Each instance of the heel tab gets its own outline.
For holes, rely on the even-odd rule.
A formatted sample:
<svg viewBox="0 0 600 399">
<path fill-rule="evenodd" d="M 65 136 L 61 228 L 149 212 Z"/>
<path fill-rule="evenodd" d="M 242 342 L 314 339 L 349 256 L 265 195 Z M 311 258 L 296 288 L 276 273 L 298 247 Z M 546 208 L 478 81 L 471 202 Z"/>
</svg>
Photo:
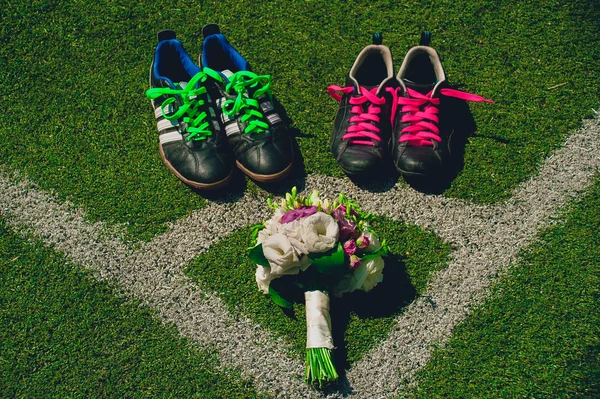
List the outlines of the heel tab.
<svg viewBox="0 0 600 399">
<path fill-rule="evenodd" d="M 158 42 L 163 42 L 161 41 L 176 39 L 176 35 L 175 31 L 171 30 L 162 30 L 158 32 L 157 37 Z"/>
<path fill-rule="evenodd" d="M 377 45 L 381 45 L 382 43 L 382 33 L 380 32 L 375 32 L 373 35 L 372 40 L 372 44 Z"/>
<path fill-rule="evenodd" d="M 431 32 L 427 31 L 423 31 L 421 34 L 420 43 L 418 43 L 422 46 L 430 46 L 431 42 L 431 36 L 432 38 Z"/>
<path fill-rule="evenodd" d="M 216 24 L 209 24 L 205 26 L 204 26 L 202 30 L 202 32 L 203 38 L 207 38 L 206 37 L 214 34 L 218 34 L 220 33 L 220 29 L 218 25 Z"/>
</svg>

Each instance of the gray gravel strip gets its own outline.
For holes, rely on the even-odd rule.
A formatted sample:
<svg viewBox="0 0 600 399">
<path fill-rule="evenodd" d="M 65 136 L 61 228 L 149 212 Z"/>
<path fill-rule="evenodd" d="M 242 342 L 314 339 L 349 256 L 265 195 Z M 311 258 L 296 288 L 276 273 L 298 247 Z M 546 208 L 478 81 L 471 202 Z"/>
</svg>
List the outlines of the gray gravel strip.
<svg viewBox="0 0 600 399">
<path fill-rule="evenodd" d="M 37 189 L 35 185 L 23 179 L 15 183 L 14 178 L 0 168 L 0 214 L 18 229 L 24 227 L 46 243 L 63 252 L 74 262 L 92 271 L 100 279 L 116 282 L 128 294 L 154 308 L 163 321 L 174 323 L 182 334 L 197 344 L 212 349 L 217 349 L 219 357 L 224 364 L 238 368 L 243 375 L 255 378 L 258 389 L 283 398 L 306 396 L 311 393 L 301 380 L 304 365 L 297 359 L 288 355 L 289 345 L 281 339 L 277 339 L 261 326 L 245 318 L 232 318 L 221 300 L 210 293 L 203 292 L 184 275 L 179 262 L 187 250 L 185 243 L 178 240 L 168 242 L 173 246 L 160 248 L 149 244 L 135 252 L 118 240 L 111 238 L 111 232 L 101 223 L 90 223 L 85 220 L 83 212 L 68 204 L 59 204 L 49 195 Z M 181 239 L 194 237 L 196 251 L 203 251 L 229 231 L 254 223 L 263 217 L 259 214 L 244 216 L 244 210 L 255 205 L 251 200 L 243 199 L 232 206 L 212 204 L 196 214 L 198 218 L 210 224 Z M 176 235 L 177 228 L 166 235 Z"/>
<path fill-rule="evenodd" d="M 428 225 L 441 235 L 456 234 L 466 239 L 466 245 L 453 253 L 451 264 L 432 278 L 425 295 L 416 300 L 398 320 L 395 328 L 388 338 L 356 364 L 348 373 L 348 379 L 355 393 L 360 397 L 386 397 L 399 394 L 413 382 L 415 375 L 430 359 L 434 344 L 443 345 L 449 338 L 454 327 L 467 317 L 474 305 L 481 302 L 484 298 L 492 278 L 516 260 L 518 253 L 535 238 L 537 232 L 552 222 L 550 217 L 591 183 L 594 176 L 600 169 L 600 126 L 597 120 L 585 122 L 583 128 L 567 140 L 566 145 L 543 163 L 538 175 L 519 187 L 510 201 L 504 204 L 476 209 L 473 215 L 468 207 L 451 211 L 455 225 L 448 225 L 441 217 L 438 225 Z M 432 214 L 439 211 L 431 208 Z"/>
<path fill-rule="evenodd" d="M 305 190 L 318 189 L 330 199 L 343 191 L 371 212 L 431 229 L 456 247 L 449 267 L 435 275 L 427 289 L 427 299 L 417 299 L 397 321 L 397 325 L 388 338 L 349 371 L 345 393 L 351 392 L 358 397 L 384 397 L 401 392 L 430 358 L 432 345 L 445 343 L 454 326 L 465 318 L 474 304 L 484 298 L 490 279 L 513 261 L 518 253 L 550 219 L 554 212 L 589 184 L 600 163 L 600 130 L 596 121 L 586 121 L 583 128 L 570 138 L 565 145 L 543 164 L 538 175 L 519 187 L 510 201 L 494 206 L 473 205 L 463 201 L 422 194 L 397 184 L 384 192 L 372 192 L 358 188 L 348 180 L 321 176 L 308 176 Z M 227 234 L 270 216 L 263 198 L 247 195 L 234 202 L 212 202 L 205 208 L 175 222 L 169 231 L 134 251 L 115 238 L 115 229 L 85 221 L 83 212 L 67 204 L 60 204 L 21 177 L 10 176 L 0 168 L 0 211 L 13 225 L 26 227 L 46 242 L 65 252 L 75 262 L 94 271 L 100 278 L 115 281 L 128 293 L 155 309 L 164 321 L 174 323 L 184 336 L 205 347 L 218 348 L 221 361 L 254 378 L 257 388 L 283 398 L 325 396 L 301 383 L 303 363 L 288 354 L 289 346 L 246 318 L 232 318 L 222 301 L 212 293 L 203 292 L 183 274 L 182 267 Z M 328 397 L 341 397 L 344 392 L 333 392 Z"/>
</svg>

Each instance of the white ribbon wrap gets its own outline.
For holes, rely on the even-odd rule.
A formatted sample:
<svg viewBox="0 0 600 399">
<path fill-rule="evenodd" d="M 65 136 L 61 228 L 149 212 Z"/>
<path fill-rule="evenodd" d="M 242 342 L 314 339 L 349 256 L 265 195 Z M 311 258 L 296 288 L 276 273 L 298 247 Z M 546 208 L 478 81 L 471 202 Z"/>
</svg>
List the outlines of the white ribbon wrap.
<svg viewBox="0 0 600 399">
<path fill-rule="evenodd" d="M 329 296 L 320 291 L 308 291 L 304 293 L 305 299 L 307 330 L 307 349 L 314 348 L 325 348 L 332 349 L 334 348 L 331 330 L 330 306 Z"/>
</svg>

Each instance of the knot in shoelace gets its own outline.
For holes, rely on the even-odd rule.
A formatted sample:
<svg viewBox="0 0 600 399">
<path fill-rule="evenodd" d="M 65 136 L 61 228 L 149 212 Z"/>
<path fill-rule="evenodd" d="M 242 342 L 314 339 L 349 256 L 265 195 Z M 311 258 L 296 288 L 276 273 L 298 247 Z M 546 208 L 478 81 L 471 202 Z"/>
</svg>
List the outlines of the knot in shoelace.
<svg viewBox="0 0 600 399">
<path fill-rule="evenodd" d="M 260 133 L 269 129 L 269 125 L 265 121 L 259 101 L 257 99 L 265 93 L 271 98 L 270 91 L 271 78 L 270 75 L 260 75 L 247 71 L 238 71 L 230 77 L 225 89 L 228 94 L 236 95 L 235 99 L 228 99 L 222 105 L 223 112 L 228 116 L 233 117 L 243 110 L 244 114 L 240 120 L 248 124 L 244 131 L 246 133 Z"/>
<path fill-rule="evenodd" d="M 426 94 L 422 94 L 407 87 L 408 98 L 404 97 L 397 97 L 397 103 L 402 105 L 401 112 L 404 114 L 401 120 L 402 123 L 409 123 L 409 126 L 402 129 L 399 142 L 407 142 L 408 145 L 415 146 L 433 146 L 433 141 L 442 142 L 438 125 L 439 121 L 438 113 L 439 113 L 438 107 L 440 103 L 440 98 L 432 98 L 433 90 Z M 440 94 L 447 97 L 451 97 L 467 101 L 476 102 L 487 102 L 491 103 L 494 102 L 477 95 L 453 89 L 444 88 L 440 90 Z"/>
<path fill-rule="evenodd" d="M 361 86 L 360 91 L 361 95 L 350 97 L 349 102 L 353 106 L 351 109 L 352 116 L 349 121 L 352 125 L 348 126 L 346 134 L 342 136 L 342 140 L 350 140 L 349 143 L 354 144 L 375 146 L 372 140 L 380 142 L 382 138 L 377 134 L 381 131 L 377 125 L 380 121 L 381 105 L 385 104 L 386 100 L 384 97 L 377 97 L 378 86 L 370 90 Z M 332 85 L 328 87 L 329 94 L 337 101 L 341 101 L 342 96 L 338 92 L 345 94 L 349 94 L 356 90 L 352 87 L 343 87 Z M 393 94 L 395 89 L 388 87 L 384 90 Z M 366 113 L 364 107 L 365 103 L 369 103 Z M 394 112 L 392 112 L 392 124 Z"/>
<path fill-rule="evenodd" d="M 161 111 L 164 118 L 168 120 L 176 120 L 183 117 L 183 122 L 187 123 L 186 131 L 189 133 L 186 140 L 204 140 L 213 134 L 208 128 L 210 123 L 206 120 L 207 114 L 199 108 L 206 103 L 199 97 L 207 92 L 206 86 L 202 85 L 206 80 L 208 75 L 202 72 L 199 72 L 191 78 L 184 88 L 176 84 L 176 88 L 154 88 L 147 90 L 146 95 L 148 98 L 153 100 L 164 95 L 168 97 L 161 105 Z M 179 98 L 181 102 L 175 113 L 168 114 L 170 106 L 178 100 Z"/>
</svg>

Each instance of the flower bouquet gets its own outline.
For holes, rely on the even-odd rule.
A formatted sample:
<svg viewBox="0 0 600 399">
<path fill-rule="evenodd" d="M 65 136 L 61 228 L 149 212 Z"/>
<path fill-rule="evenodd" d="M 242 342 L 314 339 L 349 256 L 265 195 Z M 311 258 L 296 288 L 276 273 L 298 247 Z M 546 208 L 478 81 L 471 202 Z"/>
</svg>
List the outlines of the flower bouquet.
<svg viewBox="0 0 600 399">
<path fill-rule="evenodd" d="M 383 256 L 387 255 L 388 249 L 385 240 L 381 241 L 369 225 L 373 216 L 360 210 L 357 205 L 342 194 L 332 202 L 328 200 L 321 201 L 316 191 L 307 197 L 299 197 L 295 186 L 278 205 L 269 199 L 268 204 L 274 211 L 273 217 L 253 229 L 253 238 L 256 245 L 249 249 L 249 257 L 257 264 L 256 279 L 259 289 L 270 296 L 275 303 L 283 308 L 292 309 L 292 303 L 303 293 L 306 307 L 307 343 L 305 378 L 308 383 L 322 384 L 335 381 L 338 377 L 332 358 L 333 343 L 329 310 L 329 294 L 339 296 L 357 290 L 369 291 L 383 279 L 382 271 L 384 266 Z"/>
</svg>

